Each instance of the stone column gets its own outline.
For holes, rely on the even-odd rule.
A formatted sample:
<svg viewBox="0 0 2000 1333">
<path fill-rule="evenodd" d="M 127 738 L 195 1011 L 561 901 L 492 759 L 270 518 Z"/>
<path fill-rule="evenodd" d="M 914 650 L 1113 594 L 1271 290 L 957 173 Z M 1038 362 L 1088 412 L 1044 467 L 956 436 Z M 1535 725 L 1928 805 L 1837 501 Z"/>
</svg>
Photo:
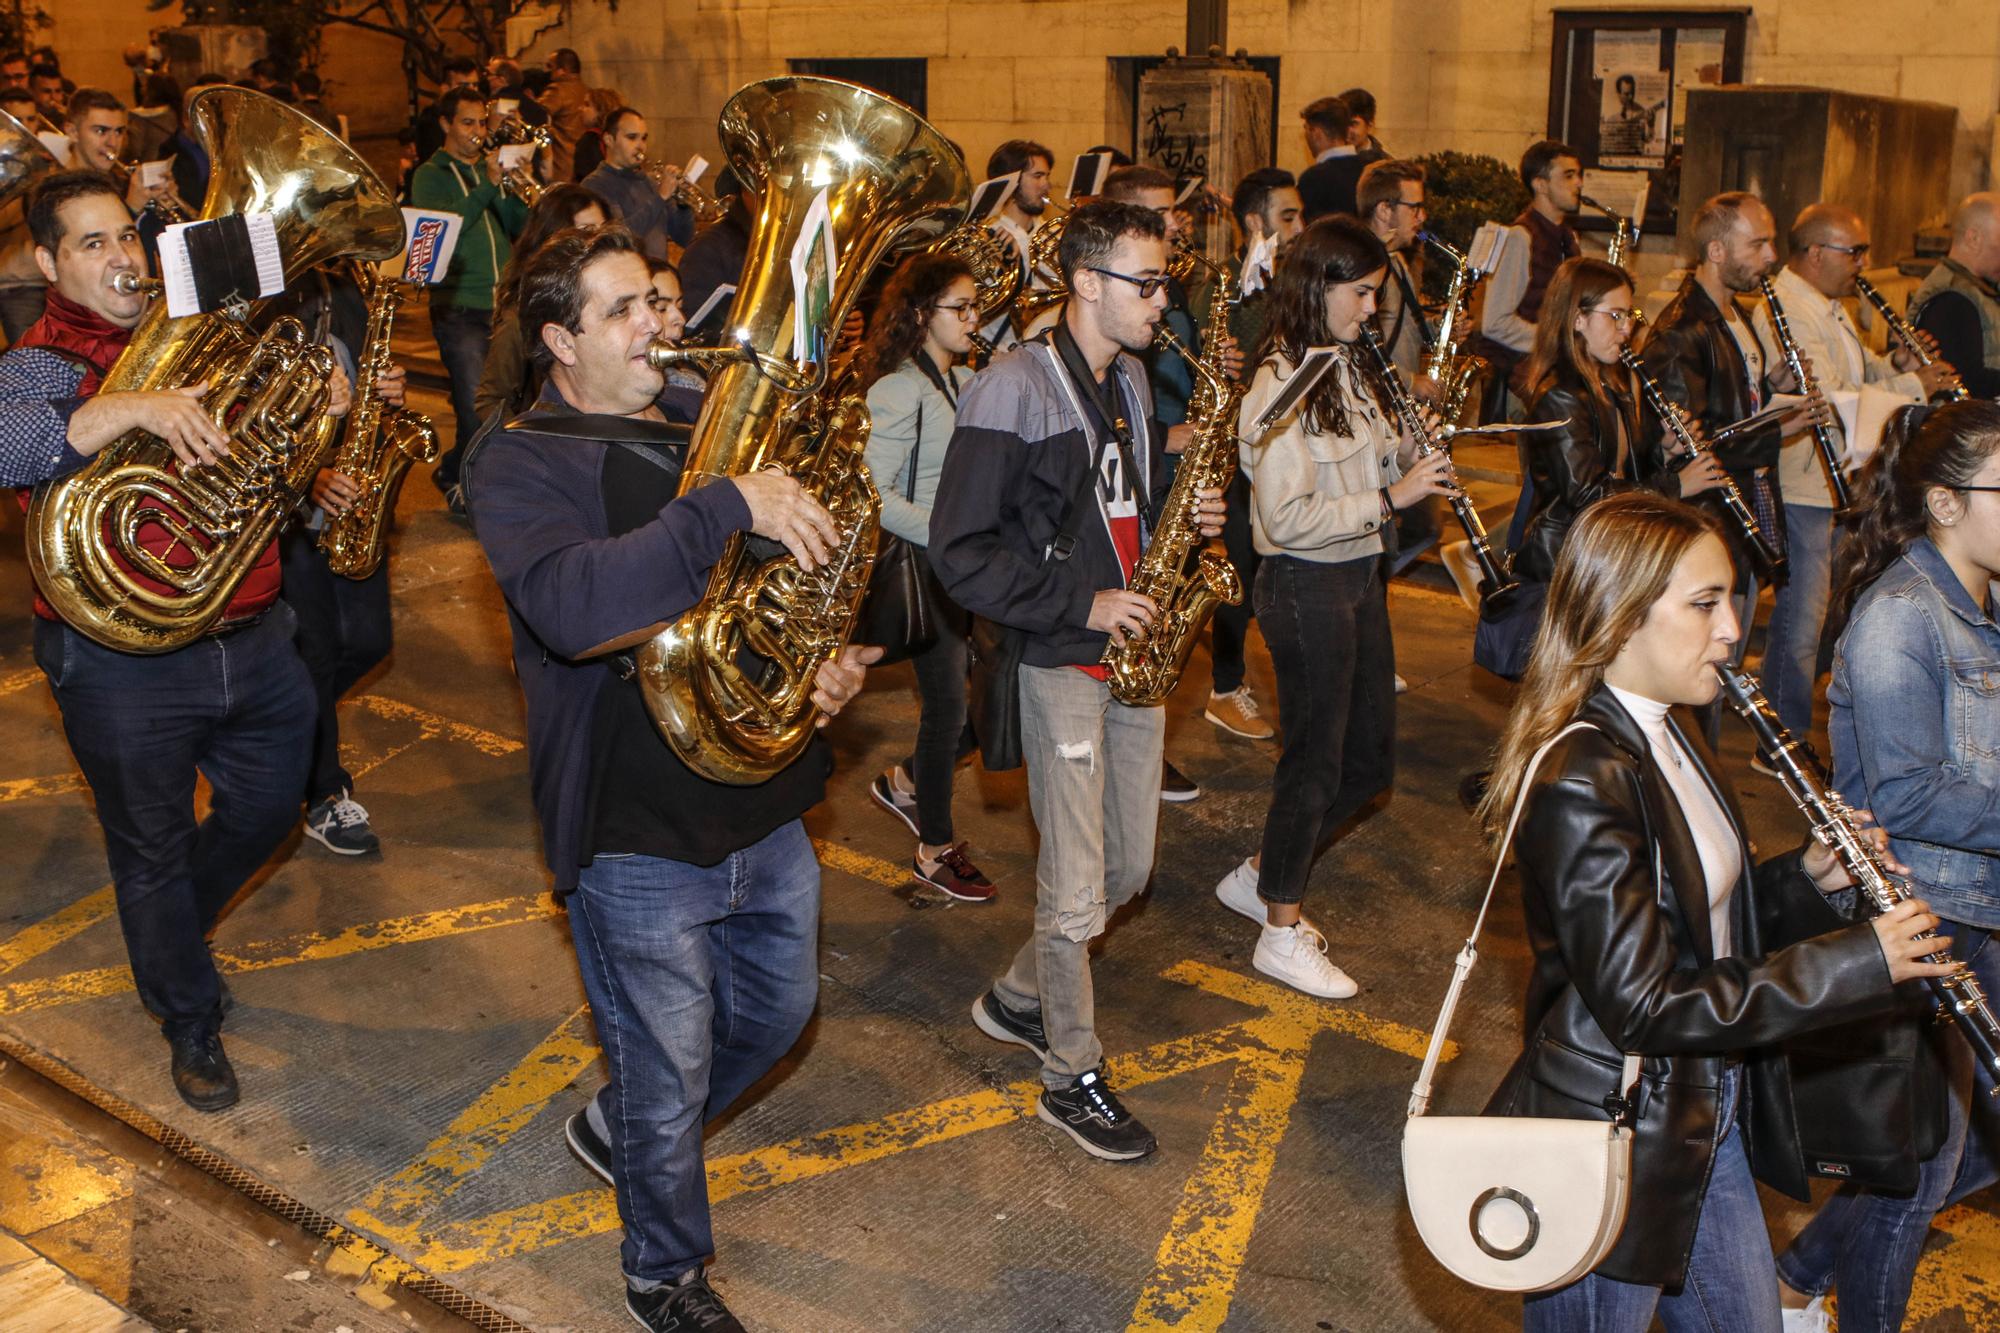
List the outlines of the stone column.
<svg viewBox="0 0 2000 1333">
<path fill-rule="evenodd" d="M 1201 174 L 1210 188 L 1225 196 L 1248 171 L 1269 164 L 1272 126 L 1272 90 L 1267 76 L 1240 60 L 1215 56 L 1175 59 L 1171 50 L 1169 62 L 1146 72 L 1140 80 L 1136 159 L 1178 177 Z M 1207 252 L 1218 261 L 1229 253 L 1233 245 L 1229 218 L 1225 215 L 1207 219 L 1204 241 Z"/>
</svg>

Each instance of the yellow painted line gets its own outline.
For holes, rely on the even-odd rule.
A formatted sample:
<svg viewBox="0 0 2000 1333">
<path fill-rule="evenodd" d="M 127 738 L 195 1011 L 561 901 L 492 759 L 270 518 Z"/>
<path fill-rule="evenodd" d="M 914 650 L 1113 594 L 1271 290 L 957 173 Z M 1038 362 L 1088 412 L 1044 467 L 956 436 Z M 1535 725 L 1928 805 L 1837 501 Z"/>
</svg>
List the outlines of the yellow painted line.
<svg viewBox="0 0 2000 1333">
<path fill-rule="evenodd" d="M 115 890 L 107 885 L 25 928 L 0 944 L 0 974 L 4 974 L 45 953 L 116 913 Z"/>
<path fill-rule="evenodd" d="M 0 780 L 0 804 L 69 794 L 88 789 L 80 772 L 72 772 L 41 777 Z"/>
<path fill-rule="evenodd" d="M 1428 1047 L 1429 1031 L 1378 1018 L 1342 1004 L 1318 1000 L 1262 980 L 1205 963 L 1187 960 L 1168 968 L 1162 976 L 1268 1011 L 1274 1020 L 1280 1018 L 1301 1029 L 1334 1031 L 1421 1061 Z M 1456 1042 L 1447 1041 L 1440 1061 L 1454 1060 L 1461 1049 Z"/>
<path fill-rule="evenodd" d="M 471 745 L 489 755 L 502 756 L 514 754 L 525 747 L 521 740 L 482 729 L 384 696 L 371 694 L 356 697 L 350 703 L 389 720 L 414 722 L 422 729 L 426 737 L 439 736 Z"/>
<path fill-rule="evenodd" d="M 227 975 L 322 961 L 549 918 L 561 912 L 547 893 L 538 893 L 364 923 L 333 932 L 309 932 L 213 950 L 217 967 Z M 0 985 L 0 1014 L 15 1014 L 98 998 L 131 990 L 134 984 L 128 967 L 108 967 L 74 972 L 55 977 Z"/>
<path fill-rule="evenodd" d="M 0 676 L 0 696 L 10 695 L 32 686 L 45 679 L 40 669 L 28 669 Z"/>
<path fill-rule="evenodd" d="M 860 853 L 840 844 L 814 839 L 813 844 L 822 866 L 891 887 L 900 887 L 912 879 L 912 869 Z"/>
<path fill-rule="evenodd" d="M 457 1190 L 471 1174 L 484 1166 L 504 1143 L 527 1124 L 598 1057 L 598 1048 L 591 1035 L 588 1006 L 578 1008 L 498 1081 L 467 1107 L 419 1157 L 371 1192 L 354 1219 L 365 1224 L 387 1215 L 412 1222 Z"/>
<path fill-rule="evenodd" d="M 2000 1327 L 2000 1220 L 1987 1211 L 1961 1204 L 1938 1215 L 1933 1224 L 1950 1239 L 1946 1245 L 1927 1247 L 1918 1264 L 1905 1321 L 1911 1325 L 1939 1315 L 1961 1314 L 1967 1328 L 1984 1329 Z"/>
</svg>

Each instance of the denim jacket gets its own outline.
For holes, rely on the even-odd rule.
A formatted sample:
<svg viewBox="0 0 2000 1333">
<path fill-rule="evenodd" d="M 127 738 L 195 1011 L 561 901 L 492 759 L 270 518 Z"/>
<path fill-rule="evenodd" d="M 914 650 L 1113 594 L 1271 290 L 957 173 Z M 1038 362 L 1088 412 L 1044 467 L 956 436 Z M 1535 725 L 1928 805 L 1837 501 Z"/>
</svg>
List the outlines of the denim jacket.
<svg viewBox="0 0 2000 1333">
<path fill-rule="evenodd" d="M 1932 541 L 1921 537 L 1862 594 L 1837 647 L 1829 696 L 1835 783 L 1857 808 L 1867 808 L 1891 835 L 1892 853 L 1910 867 L 1923 895 L 1942 917 L 1987 929 L 2000 928 L 2000 625 L 1973 601 Z"/>
</svg>

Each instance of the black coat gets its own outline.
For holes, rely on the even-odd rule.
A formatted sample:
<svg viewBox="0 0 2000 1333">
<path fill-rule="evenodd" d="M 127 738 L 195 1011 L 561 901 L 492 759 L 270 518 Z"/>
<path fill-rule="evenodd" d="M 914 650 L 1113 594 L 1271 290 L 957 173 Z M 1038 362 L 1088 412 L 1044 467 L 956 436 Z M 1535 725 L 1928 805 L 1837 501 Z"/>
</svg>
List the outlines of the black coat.
<svg viewBox="0 0 2000 1333">
<path fill-rule="evenodd" d="M 1547 583 L 1569 528 L 1588 505 L 1633 486 L 1642 421 L 1632 398 L 1606 380 L 1607 397 L 1596 396 L 1571 367 L 1560 366 L 1529 399 L 1521 420 L 1529 422 L 1563 421 L 1563 428 L 1521 433 L 1518 444 L 1524 468 L 1532 482 L 1532 505 L 1521 543 L 1513 553 L 1511 571 L 1517 579 Z M 1617 469 L 1618 429 L 1621 418 L 1630 454 L 1624 472 Z"/>
<path fill-rule="evenodd" d="M 1387 155 L 1371 149 L 1363 149 L 1352 155 L 1345 155 L 1314 163 L 1299 175 L 1297 182 L 1303 208 L 1303 218 L 1308 225 L 1320 217 L 1335 214 L 1357 214 L 1357 184 L 1365 167 Z"/>
<path fill-rule="evenodd" d="M 1525 1049 L 1496 1092 L 1488 1113 L 1608 1120 L 1602 1100 L 1615 1087 L 1625 1051 L 1644 1055 L 1632 1164 L 1631 1205 L 1622 1235 L 1597 1272 L 1619 1280 L 1676 1287 L 1682 1282 L 1719 1135 L 1719 1087 L 1727 1060 L 1742 1056 L 1744 1080 L 1738 1122 L 1762 1178 L 1795 1194 L 1804 1191 L 1786 1066 L 1770 1048 L 1800 1033 L 1886 1009 L 1894 997 L 1886 962 L 1869 925 L 1850 925 L 1804 874 L 1797 850 L 1752 867 L 1739 810 L 1694 730 L 1672 717 L 1669 724 L 1736 827 L 1745 869 L 1732 897 L 1732 953 L 1713 958 L 1705 880 L 1693 838 L 1636 722 L 1602 686 L 1580 712 L 1597 729 L 1577 731 L 1551 749 L 1537 774 L 1514 843 L 1534 964 L 1527 995 Z M 1767 954 L 1779 932 L 1813 937 Z"/>
</svg>

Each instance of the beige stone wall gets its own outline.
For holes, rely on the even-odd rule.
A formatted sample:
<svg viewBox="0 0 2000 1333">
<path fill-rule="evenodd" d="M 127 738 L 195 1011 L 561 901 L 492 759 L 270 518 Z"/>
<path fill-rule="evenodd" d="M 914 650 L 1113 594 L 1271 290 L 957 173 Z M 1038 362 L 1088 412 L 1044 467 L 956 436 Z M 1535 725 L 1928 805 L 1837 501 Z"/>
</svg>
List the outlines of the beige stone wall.
<svg viewBox="0 0 2000 1333">
<path fill-rule="evenodd" d="M 43 0 L 42 8 L 52 16 L 52 24 L 32 37 L 29 45 L 52 44 L 62 58 L 65 74 L 80 86 L 105 87 L 127 102 L 131 96 L 131 75 L 121 56 L 127 44 L 144 44 L 151 29 L 176 25 L 179 20 L 177 7 L 155 12 L 147 8 L 146 0 L 70 0 L 54 3 Z"/>
</svg>

